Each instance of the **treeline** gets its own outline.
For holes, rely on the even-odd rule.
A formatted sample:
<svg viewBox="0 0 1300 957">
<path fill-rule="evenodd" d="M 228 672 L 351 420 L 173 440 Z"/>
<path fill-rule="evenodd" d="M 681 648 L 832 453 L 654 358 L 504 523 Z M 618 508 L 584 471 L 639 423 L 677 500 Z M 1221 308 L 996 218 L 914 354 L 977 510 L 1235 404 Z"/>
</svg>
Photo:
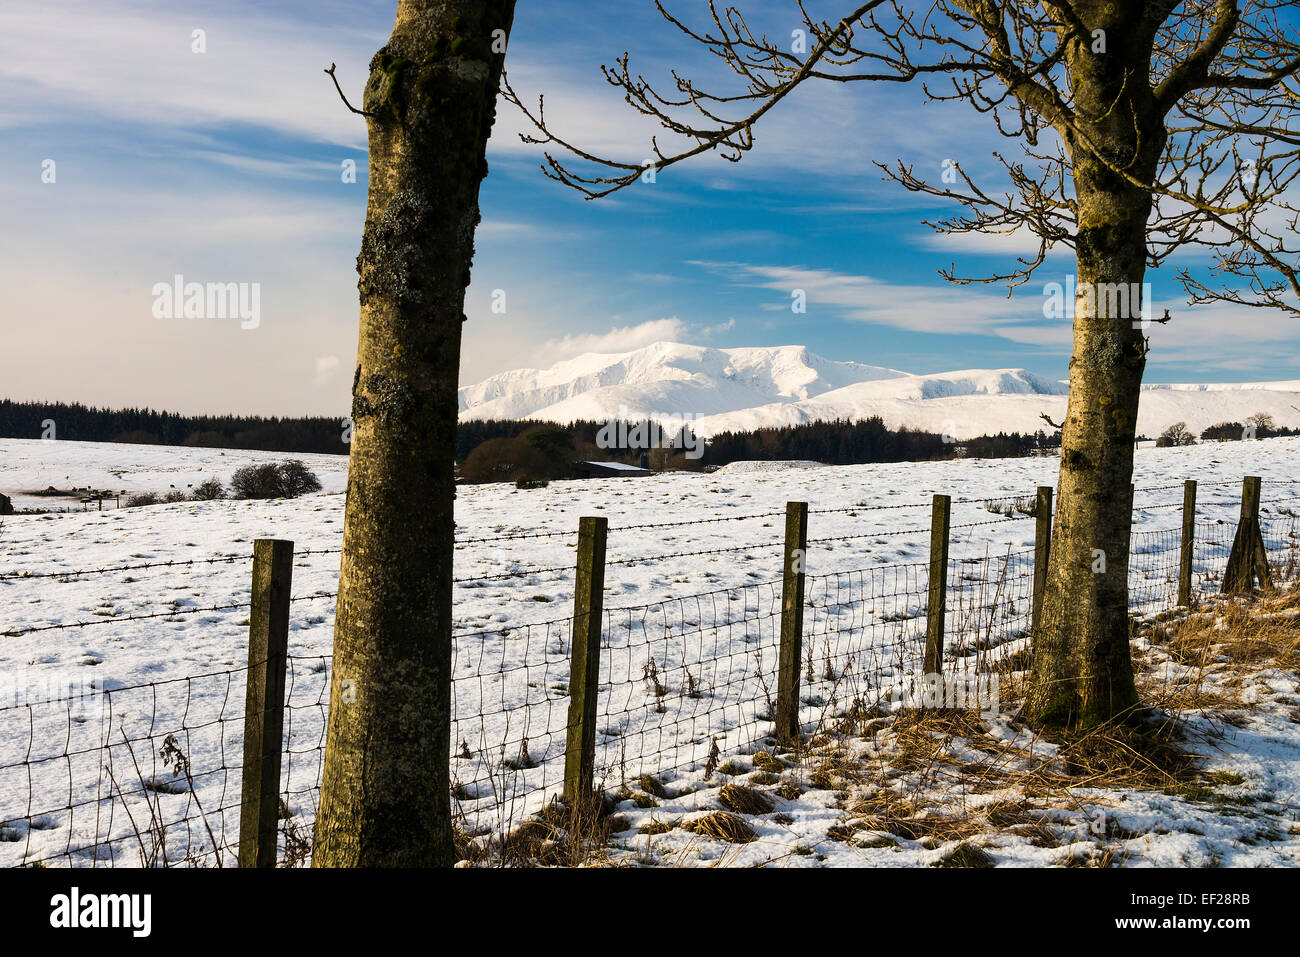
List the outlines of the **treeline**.
<svg viewBox="0 0 1300 957">
<path fill-rule="evenodd" d="M 1266 412 L 1257 412 L 1246 418 L 1244 422 L 1231 421 L 1216 423 L 1202 430 L 1199 437 L 1204 441 L 1239 441 L 1300 435 L 1300 430 L 1279 425 L 1271 414 Z M 1156 441 L 1157 447 L 1177 447 L 1197 444 L 1196 438 L 1185 422 L 1178 422 L 1165 429 Z"/>
<path fill-rule="evenodd" d="M 610 461 L 647 465 L 654 469 L 696 469 L 739 461 L 807 459 L 834 465 L 933 460 L 961 457 L 994 458 L 1044 454 L 1060 447 L 1060 433 L 1000 433 L 955 442 L 941 434 L 906 428 L 888 429 L 879 416 L 866 419 L 825 421 L 784 427 L 722 432 L 706 443 L 685 428 L 675 435 L 649 422 L 579 421 L 567 424 L 522 420 L 471 420 L 459 424 L 456 452 L 462 475 L 470 481 L 562 478 L 576 461 Z M 77 404 L 0 401 L 0 438 L 40 438 L 306 453 L 347 454 L 343 417 L 190 416 L 149 409 L 103 409 Z"/>
<path fill-rule="evenodd" d="M 864 420 L 836 420 L 749 431 L 719 433 L 710 440 L 703 459 L 705 464 L 719 466 L 746 460 L 811 460 L 833 465 L 949 459 L 959 457 L 994 458 L 1044 454 L 1061 446 L 1060 431 L 1049 436 L 1041 430 L 1034 434 L 1008 433 L 981 436 L 957 442 L 952 437 L 904 427 L 891 431 L 877 415 Z"/>
<path fill-rule="evenodd" d="M 347 454 L 342 417 L 190 416 L 145 408 L 105 409 L 78 404 L 0 401 L 0 437 L 37 439 L 45 437 L 69 440 L 309 453 Z"/>
<path fill-rule="evenodd" d="M 706 444 L 688 430 L 673 434 L 646 422 L 603 423 L 590 421 L 567 424 L 497 420 L 462 423 L 457 453 L 462 478 L 469 482 L 549 480 L 569 476 L 573 462 L 604 461 L 646 465 L 653 469 L 695 470 L 749 460 L 811 460 L 833 465 L 939 460 L 963 457 L 994 458 L 1049 454 L 1061 446 L 1061 433 L 1001 433 L 957 441 L 939 434 L 906 428 L 889 430 L 879 416 L 863 420 L 834 420 L 782 427 L 719 433 Z"/>
</svg>

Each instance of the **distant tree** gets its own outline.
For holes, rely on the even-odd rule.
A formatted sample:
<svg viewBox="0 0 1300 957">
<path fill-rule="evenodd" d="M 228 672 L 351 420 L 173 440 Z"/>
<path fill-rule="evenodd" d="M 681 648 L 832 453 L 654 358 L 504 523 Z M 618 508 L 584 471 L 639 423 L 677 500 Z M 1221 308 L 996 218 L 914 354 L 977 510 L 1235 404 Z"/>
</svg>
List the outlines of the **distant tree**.
<svg viewBox="0 0 1300 957">
<path fill-rule="evenodd" d="M 1208 427 L 1201 432 L 1200 439 L 1208 441 L 1239 441 L 1243 438 L 1244 426 L 1239 422 L 1221 422 Z"/>
<path fill-rule="evenodd" d="M 266 499 L 280 497 L 280 478 L 275 463 L 247 464 L 236 470 L 231 477 L 230 485 L 231 497 L 239 499 Z"/>
<path fill-rule="evenodd" d="M 230 480 L 231 497 L 243 499 L 294 498 L 306 493 L 320 490 L 322 486 L 317 476 L 300 461 L 292 460 L 287 462 L 251 464 L 237 469 Z"/>
<path fill-rule="evenodd" d="M 35 438 L 41 436 L 45 419 L 56 421 L 59 438 L 86 441 L 176 445 L 217 448 L 241 448 L 291 452 L 344 453 L 348 447 L 341 442 L 340 417 L 273 418 L 222 416 L 183 416 L 173 413 L 134 409 L 98 409 L 75 403 L 17 402 L 0 399 L 0 438 Z"/>
<path fill-rule="evenodd" d="M 280 493 L 282 497 L 294 498 L 309 493 L 321 490 L 322 485 L 317 476 L 301 460 L 290 460 L 277 464 L 276 469 L 280 484 Z"/>
<path fill-rule="evenodd" d="M 523 437 L 536 454 L 533 474 L 519 477 L 528 480 L 542 480 L 563 478 L 569 476 L 574 460 L 574 449 L 571 436 L 562 428 L 541 426 L 525 433 Z"/>
<path fill-rule="evenodd" d="M 1194 436 L 1189 430 L 1185 422 L 1178 422 L 1163 431 L 1157 440 L 1157 447 L 1171 447 L 1188 446 L 1196 444 L 1196 440 Z"/>
<path fill-rule="evenodd" d="M 1268 437 L 1276 433 L 1277 428 L 1277 424 L 1273 416 L 1266 412 L 1257 412 L 1248 417 L 1246 421 L 1248 425 L 1253 425 L 1255 429 L 1255 437 L 1260 438 Z"/>
<path fill-rule="evenodd" d="M 460 471 L 466 482 L 477 483 L 527 480 L 540 480 L 550 477 L 549 470 L 552 463 L 536 444 L 523 437 L 498 437 L 483 442 L 472 451 L 462 464 Z"/>
<path fill-rule="evenodd" d="M 216 478 L 209 478 L 198 485 L 194 488 L 192 496 L 194 500 L 201 501 L 219 500 L 225 498 L 225 489 L 222 482 Z"/>
</svg>

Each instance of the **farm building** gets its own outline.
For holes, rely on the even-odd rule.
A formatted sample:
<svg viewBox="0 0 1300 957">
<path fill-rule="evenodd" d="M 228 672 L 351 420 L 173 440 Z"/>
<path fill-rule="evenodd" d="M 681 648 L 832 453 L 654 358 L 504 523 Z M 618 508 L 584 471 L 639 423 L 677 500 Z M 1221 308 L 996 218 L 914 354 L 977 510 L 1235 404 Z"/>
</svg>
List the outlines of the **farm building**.
<svg viewBox="0 0 1300 957">
<path fill-rule="evenodd" d="M 578 462 L 573 465 L 573 478 L 637 477 L 653 475 L 650 469 L 617 462 Z"/>
</svg>

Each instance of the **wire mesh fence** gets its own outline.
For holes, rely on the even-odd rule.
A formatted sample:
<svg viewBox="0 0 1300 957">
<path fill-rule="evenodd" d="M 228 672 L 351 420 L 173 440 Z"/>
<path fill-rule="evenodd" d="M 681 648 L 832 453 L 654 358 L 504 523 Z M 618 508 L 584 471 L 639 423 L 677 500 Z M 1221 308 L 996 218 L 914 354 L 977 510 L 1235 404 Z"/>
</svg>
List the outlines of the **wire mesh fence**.
<svg viewBox="0 0 1300 957">
<path fill-rule="evenodd" d="M 130 686 L 53 677 L 9 676 L 0 715 L 0 851 L 0 865 L 143 866 L 231 866 L 236 862 L 239 841 L 247 666 Z M 314 819 L 323 761 L 329 658 L 290 656 L 288 661 L 281 794 L 281 851 L 290 860 Z"/>
<path fill-rule="evenodd" d="M 0 821 L 0 863 L 159 866 L 201 862 L 210 854 L 216 861 L 238 831 L 240 750 L 243 736 L 245 667 L 119 688 L 69 680 L 62 689 L 53 688 L 50 677 L 42 676 L 38 687 L 18 676 L 14 687 L 26 700 L 0 708 L 0 738 L 7 746 L 0 764 Z"/>
<path fill-rule="evenodd" d="M 232 866 L 239 850 L 246 683 L 251 665 L 125 686 L 36 669 L 4 676 L 0 692 L 0 865 L 141 866 Z M 707 775 L 734 754 L 772 741 L 782 610 L 782 581 L 762 580 L 602 612 L 594 781 L 611 792 L 650 775 L 662 782 Z M 574 620 L 563 617 L 534 623 L 502 623 L 453 635 L 450 779 L 453 813 L 467 838 L 505 836 L 560 795 L 564 784 Z M 828 560 L 827 571 L 806 574 L 798 720 L 812 732 L 851 709 L 873 710 L 912 691 L 925 654 L 930 568 L 924 561 L 839 569 Z M 1028 667 L 1034 595 L 1034 549 L 984 547 L 954 554 L 946 570 L 945 667 L 966 681 L 980 702 L 1002 676 Z M 323 770 L 332 656 L 290 653 L 287 662 L 278 854 L 285 865 L 307 860 Z M 1182 530 L 1137 525 L 1129 555 L 1130 611 L 1147 615 L 1177 604 Z M 1218 590 L 1235 532 L 1235 521 L 1206 519 L 1195 524 L 1191 580 L 1196 593 Z M 1262 509 L 1261 524 L 1270 564 L 1278 578 L 1294 578 L 1300 554 L 1300 520 L 1284 495 Z M 1004 517 L 953 526 L 953 531 L 1029 518 L 1028 500 L 966 500 Z M 843 542 L 895 534 L 879 531 L 830 537 L 808 543 L 830 559 Z M 718 550 L 742 564 L 781 545 L 767 542 Z M 701 554 L 684 551 L 638 558 L 612 557 L 610 566 L 657 562 Z M 1153 503 L 1142 514 L 1162 514 L 1173 503 Z M 313 593 L 293 600 L 332 599 L 334 593 Z M 194 613 L 248 606 L 193 608 Z"/>
</svg>

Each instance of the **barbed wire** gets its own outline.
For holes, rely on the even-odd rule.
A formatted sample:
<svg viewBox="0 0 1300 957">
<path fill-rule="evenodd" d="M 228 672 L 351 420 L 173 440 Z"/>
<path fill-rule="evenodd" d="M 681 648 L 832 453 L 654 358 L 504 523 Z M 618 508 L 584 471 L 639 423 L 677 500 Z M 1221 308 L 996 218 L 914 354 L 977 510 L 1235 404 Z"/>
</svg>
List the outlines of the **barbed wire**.
<svg viewBox="0 0 1300 957">
<path fill-rule="evenodd" d="M 810 539 L 808 545 L 822 544 L 871 538 L 880 538 L 914 534 L 929 534 L 932 530 L 929 526 L 887 531 L 880 531 L 828 538 Z M 1028 515 L 1022 515 L 979 522 L 952 525 L 948 528 L 950 533 L 965 529 L 993 525 L 1005 524 L 1009 522 L 1020 521 L 1033 517 Z"/>
<path fill-rule="evenodd" d="M 606 567 L 656 562 L 679 558 L 694 557 L 733 552 L 752 551 L 784 546 L 784 541 L 775 541 L 693 551 L 643 556 L 621 557 L 610 558 L 604 563 Z M 563 566 L 537 567 L 487 575 L 453 578 L 453 584 L 466 584 L 483 581 L 500 580 L 552 573 L 572 573 L 575 569 L 570 565 Z"/>
<path fill-rule="evenodd" d="M 0 758 L 0 820 L 5 826 L 3 849 L 18 863 L 121 864 L 138 844 L 144 866 L 234 861 L 242 799 L 242 765 L 235 732 L 246 719 L 243 676 L 257 664 L 93 692 L 94 710 L 79 708 L 85 694 L 0 707 L 0 739 L 8 743 Z M 601 685 L 597 698 L 596 777 L 611 784 L 713 773 L 719 757 L 754 753 L 771 732 L 771 693 L 780 650 L 780 577 L 602 611 Z M 572 616 L 545 622 L 494 622 L 490 628 L 453 634 L 450 774 L 453 805 L 468 834 L 490 854 L 493 837 L 540 812 L 563 788 L 567 744 Z M 930 565 L 924 560 L 807 574 L 800 726 L 821 728 L 831 710 L 815 701 L 878 700 L 898 674 L 919 668 L 924 650 Z M 954 560 L 945 575 L 950 659 L 956 674 L 1016 673 L 1031 621 L 1034 551 L 1013 546 L 1002 553 Z M 308 832 L 318 808 L 333 666 L 329 654 L 287 654 L 280 826 L 285 839 L 282 863 L 303 863 L 300 850 L 290 850 L 290 834 Z M 1130 608 L 1146 613 L 1171 603 L 1178 587 L 1179 529 L 1136 531 L 1130 570 Z M 1213 584 L 1232 540 L 1232 525 L 1202 521 L 1196 526 L 1194 588 Z M 781 547 L 775 541 L 661 555 L 613 557 L 608 566 Z M 102 619 L 87 625 L 249 608 L 238 604 Z M 179 785 L 164 758 L 180 746 L 195 765 Z M 159 843 L 147 846 L 129 815 L 133 810 L 159 831 Z M 1030 518 L 1024 514 L 950 526 L 953 533 Z M 927 533 L 923 527 L 889 530 L 825 541 Z M 337 597 L 337 591 L 290 597 L 293 603 Z M 567 567 L 511 571 L 502 578 L 573 569 Z M 1266 547 L 1275 554 L 1284 543 L 1265 526 Z M 1271 527 L 1296 527 L 1269 516 Z"/>
<path fill-rule="evenodd" d="M 98 568 L 68 571 L 22 572 L 0 573 L 0 581 L 55 578 L 69 578 L 123 571 L 133 571 L 169 567 L 183 567 L 201 564 L 234 563 L 252 560 L 252 554 L 221 556 L 203 559 L 173 560 L 130 565 L 108 566 Z M 293 559 L 328 554 L 340 554 L 342 549 L 330 549 L 309 550 L 295 553 Z"/>
<path fill-rule="evenodd" d="M 162 618 L 168 618 L 245 609 L 251 608 L 251 601 L 233 604 L 212 606 L 197 608 L 179 608 L 168 611 L 127 616 L 105 616 L 90 620 L 38 626 L 22 629 L 16 629 L 0 632 L 0 637 L 20 637 L 35 633 L 56 630 L 73 629 L 103 625 Z M 336 597 L 338 593 L 320 593 L 290 598 L 291 602 L 303 601 L 329 597 Z"/>
<path fill-rule="evenodd" d="M 649 556 L 619 558 L 608 560 L 605 565 L 630 565 L 645 562 L 655 562 L 686 557 L 697 557 L 707 555 L 747 551 L 754 551 L 785 546 L 783 541 L 773 541 L 775 542 L 757 543 L 735 546 Z"/>
</svg>

